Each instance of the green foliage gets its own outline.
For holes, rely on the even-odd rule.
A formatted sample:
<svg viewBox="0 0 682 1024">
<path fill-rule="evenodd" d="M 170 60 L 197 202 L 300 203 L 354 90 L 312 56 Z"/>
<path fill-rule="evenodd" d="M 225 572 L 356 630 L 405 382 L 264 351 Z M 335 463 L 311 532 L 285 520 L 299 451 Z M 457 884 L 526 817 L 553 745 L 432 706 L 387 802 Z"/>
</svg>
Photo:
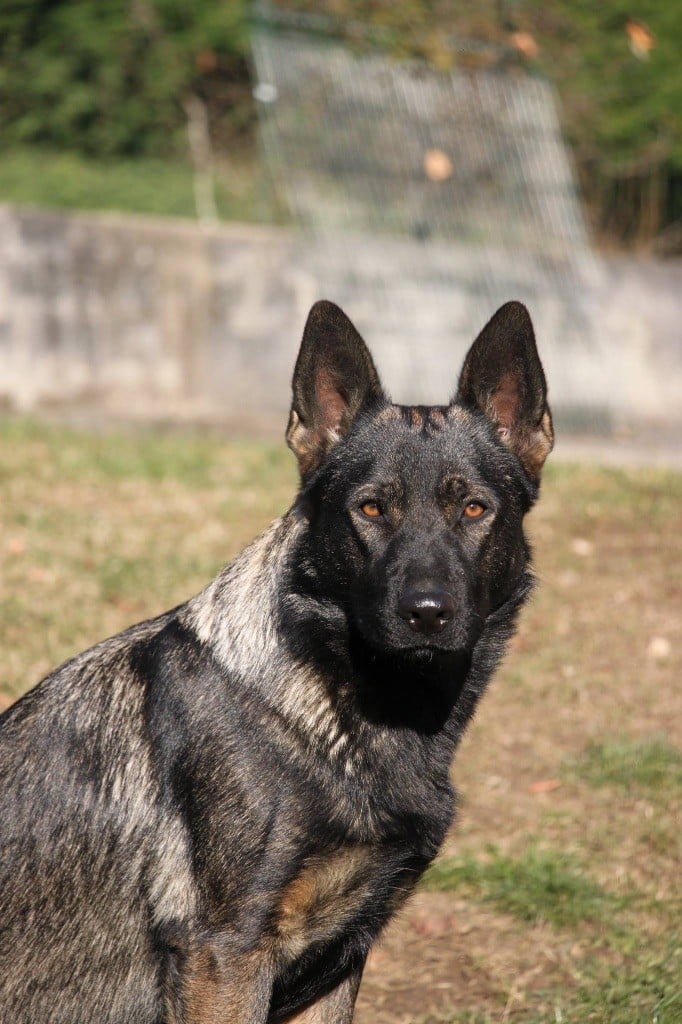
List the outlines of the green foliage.
<svg viewBox="0 0 682 1024">
<path fill-rule="evenodd" d="M 502 0 L 484 0 L 476 4 L 438 0 L 277 0 L 276 7 L 305 14 L 317 25 L 321 14 L 331 15 L 356 46 L 361 44 L 362 26 L 369 25 L 373 41 L 398 57 L 420 56 L 443 70 L 474 67 L 494 61 L 492 45 L 502 47 L 508 64 L 514 28 L 526 30 L 540 48 L 524 57 L 530 71 L 541 70 L 555 83 L 561 96 L 564 128 L 575 150 L 586 196 L 596 229 L 621 240 L 647 240 L 682 214 L 682 24 L 677 5 L 666 0 L 640 0 L 635 8 L 625 0 Z M 248 72 L 248 0 L 21 0 L 0 6 L 0 126 L 5 146 L 47 146 L 99 158 L 148 156 L 160 159 L 187 152 L 187 99 L 194 95 L 204 102 L 215 152 L 233 154 L 235 141 L 252 132 L 254 119 Z M 654 37 L 651 49 L 633 53 L 626 25 L 635 17 Z M 154 210 L 163 204 L 152 197 L 142 205 L 122 203 L 121 208 Z M 192 212 L 185 199 L 172 200 L 168 212 Z M 240 216 L 239 210 L 221 209 L 223 216 Z M 451 45 L 453 39 L 467 42 L 464 48 Z M 62 205 L 79 205 L 68 197 Z"/>
<path fill-rule="evenodd" d="M 247 40 L 243 1 L 185 0 L 27 0 L 23 3 L 0 6 L 0 112 L 4 141 L 49 144 L 98 155 L 151 153 L 166 154 L 179 146 L 185 118 L 182 105 L 189 92 L 221 98 L 226 81 L 246 80 L 245 56 Z"/>
<path fill-rule="evenodd" d="M 182 100 L 192 90 L 208 103 L 216 132 L 225 120 L 248 120 L 247 0 L 49 0 L 26 0 L 0 7 L 0 113 L 5 141 L 48 143 L 98 154 L 164 153 L 179 145 L 184 123 Z M 557 84 L 563 100 L 566 128 L 581 157 L 626 162 L 669 159 L 682 171 L 682 75 L 679 56 L 682 51 L 682 22 L 676 5 L 663 0 L 640 0 L 635 8 L 624 0 L 528 0 L 500 5 L 492 0 L 474 5 L 428 0 L 404 0 L 391 4 L 374 0 L 279 0 L 280 9 L 332 14 L 341 25 L 353 21 L 379 30 L 392 51 L 404 55 L 419 53 L 442 63 L 448 35 L 505 43 L 514 24 L 533 33 L 540 47 L 537 63 Z M 633 16 L 642 21 L 655 37 L 648 59 L 638 59 L 630 50 L 625 23 Z"/>
<path fill-rule="evenodd" d="M 584 0 L 528 0 L 520 9 L 521 20 L 536 33 L 541 45 L 539 64 L 557 85 L 562 96 L 565 127 L 581 158 L 593 157 L 615 163 L 657 162 L 669 157 L 676 168 L 682 171 L 682 74 L 680 60 L 682 49 L 682 21 L 678 7 L 664 0 L 638 0 L 637 5 L 621 0 L 607 0 L 598 4 Z M 653 34 L 654 44 L 648 56 L 637 57 L 630 48 L 626 26 L 633 16 Z"/>
<path fill-rule="evenodd" d="M 479 860 L 469 857 L 452 857 L 437 861 L 425 875 L 424 884 L 429 889 L 437 891 L 469 889 L 484 900 L 492 902 L 500 909 L 522 920 L 534 923 L 544 921 L 556 926 L 575 926 L 586 920 L 594 920 L 602 915 L 614 899 L 581 871 L 567 854 L 552 850 L 529 849 L 517 858 L 507 856 L 492 847 L 486 860 Z"/>
</svg>

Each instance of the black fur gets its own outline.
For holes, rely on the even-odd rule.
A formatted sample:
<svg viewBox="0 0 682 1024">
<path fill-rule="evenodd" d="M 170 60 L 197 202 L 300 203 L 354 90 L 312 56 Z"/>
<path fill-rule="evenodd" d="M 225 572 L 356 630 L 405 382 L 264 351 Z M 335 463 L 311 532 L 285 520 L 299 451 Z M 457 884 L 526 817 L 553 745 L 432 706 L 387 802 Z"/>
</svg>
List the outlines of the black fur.
<svg viewBox="0 0 682 1024">
<path fill-rule="evenodd" d="M 288 440 L 300 462 L 302 485 L 292 509 L 198 596 L 182 606 L 99 645 L 58 669 L 0 718 L 0 1019 L 17 1024 L 212 1024 L 216 1021 L 261 1024 L 288 1019 L 343 1024 L 350 1021 L 359 977 L 371 943 L 436 854 L 452 821 L 456 797 L 449 778 L 453 753 L 509 637 L 532 582 L 522 519 L 536 498 L 540 468 L 552 442 L 545 383 L 527 311 L 515 302 L 502 308 L 474 344 L 463 369 L 457 399 L 448 408 L 391 406 L 363 341 L 340 309 L 320 302 L 311 311 L 295 373 Z"/>
</svg>

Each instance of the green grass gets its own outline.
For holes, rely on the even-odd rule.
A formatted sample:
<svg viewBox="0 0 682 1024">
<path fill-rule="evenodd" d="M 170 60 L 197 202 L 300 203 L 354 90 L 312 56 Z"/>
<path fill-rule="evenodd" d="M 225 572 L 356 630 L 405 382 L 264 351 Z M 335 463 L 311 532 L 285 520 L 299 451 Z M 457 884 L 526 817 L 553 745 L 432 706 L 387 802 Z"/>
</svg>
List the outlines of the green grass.
<svg viewBox="0 0 682 1024">
<path fill-rule="evenodd" d="M 596 787 L 615 786 L 631 791 L 638 789 L 644 790 L 665 791 L 682 788 L 682 753 L 663 738 L 655 738 L 633 741 L 619 739 L 601 743 L 591 743 L 581 757 L 568 762 L 567 767 L 570 776 L 577 777 Z"/>
<path fill-rule="evenodd" d="M 114 158 L 107 160 L 84 157 L 75 153 L 28 147 L 5 149 L 0 162 L 0 201 L 54 208 L 115 211 L 196 218 L 192 170 L 189 163 L 145 157 L 133 159 Z M 225 220 L 255 220 L 264 217 L 265 192 L 258 165 L 253 155 L 247 152 L 234 160 L 219 166 L 216 173 L 216 202 L 220 217 Z"/>
<path fill-rule="evenodd" d="M 640 940 L 640 949 L 634 964 L 620 964 L 605 970 L 601 964 L 590 959 L 583 964 L 581 981 L 574 999 L 568 1001 L 564 1019 L 577 1022 L 586 1021 L 598 1024 L 679 1024 L 682 1019 L 682 948 L 671 940 L 662 956 L 659 952 L 647 953 L 645 941 Z"/>
<path fill-rule="evenodd" d="M 634 962 L 619 962 L 605 967 L 602 959 L 591 955 L 579 962 L 577 986 L 567 991 L 561 988 L 540 993 L 545 1008 L 538 1014 L 529 1007 L 522 1013 L 517 1012 L 509 1019 L 527 1024 L 679 1024 L 682 1019 L 682 949 L 671 940 L 662 954 L 647 952 L 645 943 L 640 936 L 640 947 Z M 500 1024 L 501 1015 L 468 1010 L 441 1015 L 417 1018 L 410 1024 Z"/>
<path fill-rule="evenodd" d="M 570 520 L 566 520 L 564 532 L 567 537 L 577 523 L 613 530 L 625 523 L 633 531 L 629 541 L 635 542 L 638 536 L 645 540 L 649 539 L 653 526 L 671 526 L 671 517 L 678 515 L 682 493 L 682 473 L 659 467 L 641 467 L 636 471 L 629 468 L 591 464 L 555 462 L 549 460 L 543 472 L 543 499 L 555 482 L 566 498 L 573 497 Z"/>
<path fill-rule="evenodd" d="M 293 468 L 293 458 L 282 443 L 243 438 L 228 441 L 217 433 L 162 431 L 135 432 L 113 431 L 92 433 L 63 426 L 51 429 L 31 419 L 0 419 L 0 483 L 16 478 L 16 474 L 29 459 L 35 472 L 45 481 L 52 479 L 71 482 L 75 485 L 100 482 L 114 487 L 126 481 L 156 482 L 172 480 L 187 488 L 206 487 L 226 483 L 232 487 L 272 486 L 272 476 Z"/>
<path fill-rule="evenodd" d="M 546 922 L 557 927 L 574 926 L 584 921 L 593 921 L 603 916 L 614 905 L 614 898 L 584 873 L 570 856 L 555 850 L 530 848 L 517 857 L 507 856 L 491 847 L 485 859 L 471 856 L 451 857 L 439 861 L 426 873 L 424 887 L 437 891 L 468 891 L 499 909 L 529 923 Z"/>
<path fill-rule="evenodd" d="M 638 947 L 633 957 L 606 965 L 600 956 L 587 956 L 579 965 L 578 985 L 569 991 L 558 991 L 548 994 L 553 1011 L 551 1015 L 531 1013 L 520 1018 L 526 1024 L 546 1024 L 557 1021 L 563 1024 L 679 1024 L 682 1019 L 682 947 L 679 943 L 679 937 L 672 936 L 662 950 L 648 951 L 646 937 L 641 935 L 632 937 L 638 941 Z M 458 1018 L 453 1018 L 452 1024 L 459 1024 Z"/>
</svg>

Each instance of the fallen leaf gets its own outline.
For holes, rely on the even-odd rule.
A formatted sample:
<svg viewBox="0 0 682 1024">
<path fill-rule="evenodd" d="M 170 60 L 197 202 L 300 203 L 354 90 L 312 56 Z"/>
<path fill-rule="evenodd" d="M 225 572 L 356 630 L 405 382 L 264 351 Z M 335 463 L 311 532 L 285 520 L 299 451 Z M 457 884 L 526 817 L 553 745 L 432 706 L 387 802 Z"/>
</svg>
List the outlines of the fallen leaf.
<svg viewBox="0 0 682 1024">
<path fill-rule="evenodd" d="M 641 22 L 634 19 L 629 19 L 626 23 L 626 32 L 628 37 L 630 50 L 635 57 L 641 61 L 648 60 L 650 51 L 655 47 L 655 38 L 649 29 Z"/>
<path fill-rule="evenodd" d="M 533 36 L 529 32 L 517 31 L 510 34 L 510 41 L 517 51 L 528 59 L 533 59 L 539 54 L 539 45 Z"/>
<path fill-rule="evenodd" d="M 562 782 L 557 779 L 549 779 L 547 780 L 540 780 L 531 784 L 528 788 L 530 793 L 536 794 L 540 794 L 554 791 L 562 786 Z"/>
<path fill-rule="evenodd" d="M 216 69 L 218 62 L 216 53 L 210 49 L 206 49 L 198 52 L 195 57 L 195 62 L 199 71 L 203 73 L 210 73 Z"/>
<path fill-rule="evenodd" d="M 423 165 L 425 173 L 429 179 L 435 182 L 442 182 L 450 178 L 453 172 L 453 165 L 449 156 L 443 151 L 437 148 L 427 149 L 424 155 Z"/>
<path fill-rule="evenodd" d="M 647 653 L 648 657 L 654 660 L 663 660 L 669 657 L 673 646 L 667 638 L 660 636 L 654 636 L 651 639 L 647 648 Z"/>
<path fill-rule="evenodd" d="M 411 922 L 412 930 L 422 937 L 433 937 L 449 933 L 453 931 L 455 927 L 455 916 L 451 914 L 441 915 L 432 914 L 415 919 Z"/>
</svg>

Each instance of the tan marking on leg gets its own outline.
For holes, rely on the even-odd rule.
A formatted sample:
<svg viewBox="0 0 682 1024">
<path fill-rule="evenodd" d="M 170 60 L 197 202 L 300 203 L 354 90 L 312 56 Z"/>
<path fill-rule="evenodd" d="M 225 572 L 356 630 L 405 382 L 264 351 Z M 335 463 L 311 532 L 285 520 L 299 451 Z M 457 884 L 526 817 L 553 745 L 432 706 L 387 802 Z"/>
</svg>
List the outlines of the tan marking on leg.
<svg viewBox="0 0 682 1024">
<path fill-rule="evenodd" d="M 420 409 L 416 407 L 411 407 L 409 409 L 411 425 L 416 428 L 419 428 L 423 426 L 423 415 Z"/>
<path fill-rule="evenodd" d="M 271 996 L 272 972 L 268 958 L 260 951 L 242 955 L 227 954 L 218 939 L 216 942 L 202 942 L 189 952 L 182 970 L 182 990 L 181 1001 L 184 1009 L 183 1024 L 266 1024 Z"/>
<path fill-rule="evenodd" d="M 358 970 L 343 981 L 334 989 L 304 1009 L 287 1018 L 287 1024 L 352 1024 L 355 1003 L 361 979 L 362 971 Z"/>
<path fill-rule="evenodd" d="M 323 940 L 337 934 L 369 894 L 371 886 L 370 871 L 372 852 L 369 847 L 357 846 L 338 850 L 329 855 L 310 858 L 299 873 L 284 890 L 280 903 L 277 928 L 283 952 L 290 957 L 298 956 L 312 942 Z"/>
<path fill-rule="evenodd" d="M 318 869 L 307 868 L 285 888 L 280 906 L 280 916 L 278 925 L 280 933 L 289 934 L 295 931 L 300 925 L 300 921 L 309 911 L 316 898 L 318 878 Z"/>
</svg>

